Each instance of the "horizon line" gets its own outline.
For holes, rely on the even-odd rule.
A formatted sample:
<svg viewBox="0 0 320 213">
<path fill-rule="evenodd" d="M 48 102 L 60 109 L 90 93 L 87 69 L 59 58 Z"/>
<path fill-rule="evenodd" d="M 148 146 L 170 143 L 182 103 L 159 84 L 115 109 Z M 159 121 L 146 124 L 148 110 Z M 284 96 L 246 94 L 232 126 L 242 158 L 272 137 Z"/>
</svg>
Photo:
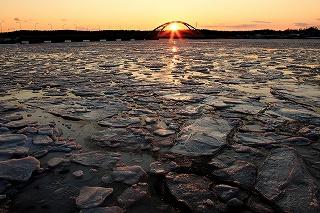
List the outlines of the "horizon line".
<svg viewBox="0 0 320 213">
<path fill-rule="evenodd" d="M 0 32 L 0 34 L 12 33 L 19 32 L 53 32 L 64 31 L 83 32 L 94 32 L 113 31 L 128 31 L 147 32 L 152 32 L 153 30 L 130 29 L 102 29 L 98 30 L 94 29 L 95 30 L 86 29 L 88 30 L 82 29 L 84 30 L 74 29 L 54 29 L 50 30 L 46 29 L 43 30 L 39 29 L 19 29 L 21 30 L 6 31 Z M 197 28 L 197 30 L 201 30 L 225 32 L 245 32 L 264 31 L 275 31 L 279 32 L 290 31 L 300 31 L 310 29 L 315 29 L 320 30 L 319 26 L 312 26 L 308 27 L 301 28 L 293 29 L 295 28 L 279 29 L 265 28 L 242 30 L 227 30 L 213 29 L 201 28 Z M 178 30 L 181 31 L 191 31 L 187 29 L 183 30 Z"/>
</svg>

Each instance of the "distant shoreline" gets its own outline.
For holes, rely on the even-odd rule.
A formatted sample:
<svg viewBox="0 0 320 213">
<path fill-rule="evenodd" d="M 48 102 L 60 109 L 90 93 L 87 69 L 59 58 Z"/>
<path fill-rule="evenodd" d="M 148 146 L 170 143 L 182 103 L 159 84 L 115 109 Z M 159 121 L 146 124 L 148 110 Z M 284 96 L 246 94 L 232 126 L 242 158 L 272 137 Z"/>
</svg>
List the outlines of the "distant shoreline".
<svg viewBox="0 0 320 213">
<path fill-rule="evenodd" d="M 132 40 L 153 40 L 170 38 L 167 36 L 162 36 L 158 37 L 154 36 L 155 32 L 151 31 L 121 30 L 90 31 L 61 30 L 55 31 L 28 31 L 25 30 L 21 31 L 0 33 L 0 44 L 11 44 L 20 43 L 24 44 L 31 43 L 53 43 L 93 41 L 112 41 L 121 40 L 125 41 Z M 286 30 L 282 31 L 268 30 L 240 31 L 227 31 L 205 30 L 198 30 L 197 34 L 195 35 L 187 31 L 181 31 L 182 37 L 188 39 L 320 39 L 320 30 L 314 27 L 310 28 L 297 30 Z"/>
</svg>

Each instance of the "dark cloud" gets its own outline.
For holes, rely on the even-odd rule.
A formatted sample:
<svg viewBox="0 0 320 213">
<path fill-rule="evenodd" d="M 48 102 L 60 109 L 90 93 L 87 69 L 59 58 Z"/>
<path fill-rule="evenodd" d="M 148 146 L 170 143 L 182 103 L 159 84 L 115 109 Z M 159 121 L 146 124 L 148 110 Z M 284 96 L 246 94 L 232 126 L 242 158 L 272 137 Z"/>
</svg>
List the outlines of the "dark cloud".
<svg viewBox="0 0 320 213">
<path fill-rule="evenodd" d="M 16 18 L 13 19 L 14 21 L 19 22 L 25 22 L 25 23 L 33 21 L 31 19 L 27 20 L 29 19 L 24 19 L 16 17 Z"/>
<path fill-rule="evenodd" d="M 315 19 L 319 21 L 320 21 L 320 18 Z"/>
<path fill-rule="evenodd" d="M 306 27 L 310 24 L 306 23 L 300 22 L 302 23 L 294 23 L 295 26 L 300 27 Z"/>
<path fill-rule="evenodd" d="M 273 22 L 263 21 L 252 21 L 253 23 L 266 24 L 271 24 Z"/>
</svg>

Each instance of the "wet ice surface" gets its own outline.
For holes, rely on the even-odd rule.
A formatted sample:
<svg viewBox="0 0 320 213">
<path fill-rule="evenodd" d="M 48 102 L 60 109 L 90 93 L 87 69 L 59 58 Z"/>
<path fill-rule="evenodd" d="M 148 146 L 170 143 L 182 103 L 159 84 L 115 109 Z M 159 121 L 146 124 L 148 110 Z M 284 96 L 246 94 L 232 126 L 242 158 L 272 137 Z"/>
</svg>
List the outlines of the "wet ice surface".
<svg viewBox="0 0 320 213">
<path fill-rule="evenodd" d="M 230 212 L 234 211 L 265 212 L 281 211 L 288 212 L 319 212 L 320 158 L 320 40 L 215 40 L 210 41 L 152 41 L 26 45 L 5 45 L 0 47 L 0 208 L 18 212 L 73 212 L 98 211 L 97 206 L 119 211 L 136 212 L 175 212 L 184 211 L 207 212 Z M 114 191 L 102 200 L 97 191 L 79 193 L 85 187 L 103 187 Z M 83 205 L 76 205 L 76 200 L 85 198 L 86 202 L 96 204 L 88 209 L 82 209 Z M 41 169 L 36 166 L 40 160 Z M 25 165 L 22 170 L 18 165 Z"/>
</svg>

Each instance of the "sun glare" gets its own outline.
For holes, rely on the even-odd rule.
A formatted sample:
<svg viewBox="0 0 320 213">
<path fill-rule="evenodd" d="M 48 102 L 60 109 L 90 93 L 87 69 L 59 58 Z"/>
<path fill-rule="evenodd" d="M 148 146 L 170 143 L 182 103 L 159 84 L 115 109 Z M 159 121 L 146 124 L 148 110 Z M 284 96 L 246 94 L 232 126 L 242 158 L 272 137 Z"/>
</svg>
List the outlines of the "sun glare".
<svg viewBox="0 0 320 213">
<path fill-rule="evenodd" d="M 179 26 L 175 23 L 174 23 L 170 25 L 169 29 L 172 31 L 178 31 L 179 30 Z"/>
</svg>

